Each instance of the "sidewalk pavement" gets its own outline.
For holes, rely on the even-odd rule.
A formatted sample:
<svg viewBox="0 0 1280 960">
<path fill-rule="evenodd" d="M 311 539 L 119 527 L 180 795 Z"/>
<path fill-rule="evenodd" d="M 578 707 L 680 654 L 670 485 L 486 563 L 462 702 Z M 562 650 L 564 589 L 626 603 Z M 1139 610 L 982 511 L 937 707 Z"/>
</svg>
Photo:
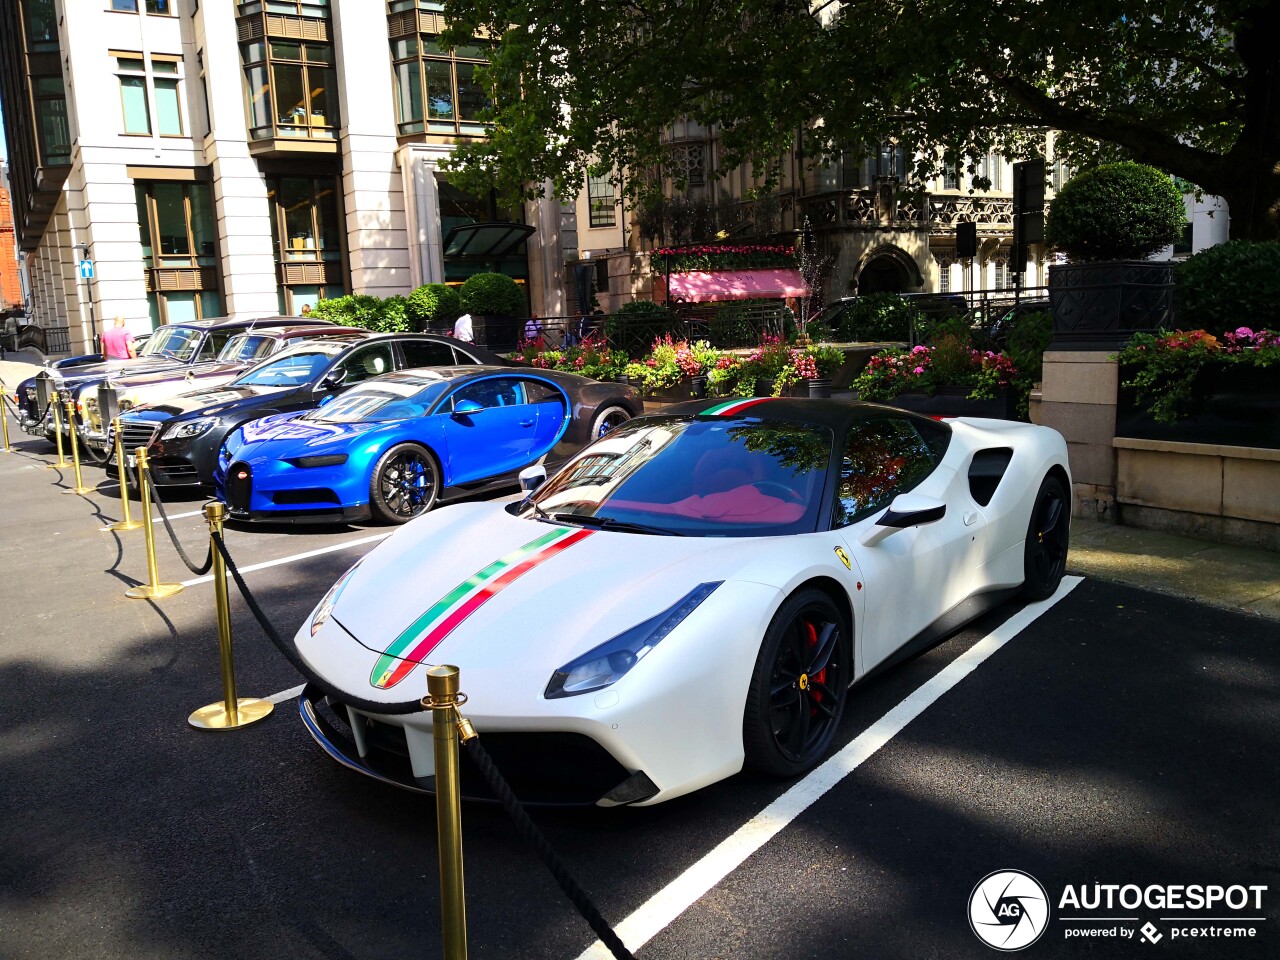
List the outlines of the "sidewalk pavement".
<svg viewBox="0 0 1280 960">
<path fill-rule="evenodd" d="M 1197 540 L 1192 538 L 1073 517 L 1068 568 L 1070 572 L 1148 589 L 1280 621 L 1280 553 Z M 20 382 L 39 371 L 38 354 L 22 350 L 20 359 L 0 360 L 0 378 L 10 396 Z M 14 435 L 16 425 L 10 420 L 11 438 L 26 438 L 25 434 Z"/>
</svg>

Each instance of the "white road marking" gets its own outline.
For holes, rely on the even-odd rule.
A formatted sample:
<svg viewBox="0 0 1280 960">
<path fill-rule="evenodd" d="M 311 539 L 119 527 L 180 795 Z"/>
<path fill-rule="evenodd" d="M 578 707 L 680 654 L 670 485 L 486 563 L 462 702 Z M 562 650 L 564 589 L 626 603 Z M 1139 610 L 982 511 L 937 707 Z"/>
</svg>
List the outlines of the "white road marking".
<svg viewBox="0 0 1280 960">
<path fill-rule="evenodd" d="M 304 684 L 280 692 L 264 698 L 273 704 L 279 704 L 297 697 L 303 690 L 305 686 Z"/>
<path fill-rule="evenodd" d="M 637 951 L 855 769 L 861 765 L 938 699 L 1083 581 L 1081 577 L 1065 577 L 1057 592 L 1047 600 L 1027 605 L 939 672 L 842 749 L 736 831 L 614 928 L 629 950 Z M 581 954 L 577 960 L 610 960 L 612 954 L 599 940 Z"/>
<path fill-rule="evenodd" d="M 345 549 L 352 547 L 379 541 L 389 536 L 393 531 L 389 531 L 371 536 L 357 539 L 278 559 L 250 565 L 238 568 L 241 574 L 245 574 L 267 568 L 286 564 Z M 206 575 L 181 582 L 183 587 L 187 587 L 213 581 L 212 575 Z"/>
<path fill-rule="evenodd" d="M 203 509 L 189 512 L 169 515 L 170 520 L 182 519 L 197 516 L 203 516 Z M 157 514 L 152 517 L 153 523 L 163 523 L 162 518 Z M 110 526 L 106 526 L 99 529 L 103 531 L 109 531 L 113 528 Z"/>
</svg>

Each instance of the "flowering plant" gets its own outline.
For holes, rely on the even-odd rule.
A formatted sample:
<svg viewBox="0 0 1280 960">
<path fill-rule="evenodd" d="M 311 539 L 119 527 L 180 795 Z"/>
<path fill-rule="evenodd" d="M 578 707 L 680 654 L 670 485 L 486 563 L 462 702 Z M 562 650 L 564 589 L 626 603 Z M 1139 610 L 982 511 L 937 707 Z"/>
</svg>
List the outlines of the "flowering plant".
<svg viewBox="0 0 1280 960">
<path fill-rule="evenodd" d="M 521 342 L 513 356 L 526 362 L 536 368 L 569 372 L 599 380 L 609 380 L 621 374 L 629 359 L 623 351 L 610 350 L 602 339 L 588 337 L 578 344 L 562 349 L 543 349 L 541 338 Z"/>
<path fill-rule="evenodd" d="M 738 245 L 699 245 L 657 248 L 651 252 L 651 261 L 656 271 L 679 273 L 686 272 L 781 267 L 795 268 L 797 264 L 796 252 L 792 247 L 781 245 Z"/>
<path fill-rule="evenodd" d="M 714 349 L 705 341 L 688 342 L 675 340 L 668 334 L 654 340 L 649 355 L 641 360 L 627 364 L 625 371 L 632 379 L 640 381 L 647 390 L 662 389 L 674 386 L 681 381 L 706 374 L 720 360 L 720 352 Z"/>
<path fill-rule="evenodd" d="M 790 359 L 775 376 L 773 395 L 780 396 L 790 388 L 802 381 L 814 380 L 820 378 L 830 378 L 839 370 L 844 361 L 844 353 L 838 349 L 828 346 L 811 346 L 804 348 L 795 348 L 790 351 Z"/>
<path fill-rule="evenodd" d="M 886 401 L 904 392 L 924 392 L 932 394 L 942 385 L 972 386 L 968 399 L 988 399 L 994 397 L 997 389 L 1006 389 L 1014 382 L 1018 372 L 1006 354 L 960 346 L 945 339 L 934 346 L 918 345 L 909 349 L 889 348 L 873 356 L 861 375 L 853 382 L 861 400 Z"/>
<path fill-rule="evenodd" d="M 1226 332 L 1221 339 L 1203 330 L 1135 334 L 1115 358 L 1124 366 L 1129 377 L 1122 386 L 1134 388 L 1138 400 L 1158 422 L 1173 423 L 1193 415 L 1201 399 L 1196 390 L 1197 379 L 1205 368 L 1228 368 L 1233 365 L 1267 367 L 1280 362 L 1280 333 L 1266 329 L 1256 330 L 1242 326 L 1233 331 Z"/>
</svg>

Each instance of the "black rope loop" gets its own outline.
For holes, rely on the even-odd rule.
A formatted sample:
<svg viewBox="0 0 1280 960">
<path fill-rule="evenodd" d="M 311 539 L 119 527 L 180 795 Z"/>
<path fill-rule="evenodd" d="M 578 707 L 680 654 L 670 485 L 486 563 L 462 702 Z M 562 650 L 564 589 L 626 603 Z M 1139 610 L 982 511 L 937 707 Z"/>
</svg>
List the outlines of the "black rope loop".
<svg viewBox="0 0 1280 960">
<path fill-rule="evenodd" d="M 201 576 L 207 573 L 211 569 L 213 557 L 213 549 L 211 543 L 204 561 L 199 567 L 192 561 L 179 541 L 161 502 L 154 484 L 148 484 L 150 499 L 160 513 L 161 519 L 172 543 L 183 562 L 196 576 Z M 145 503 L 142 509 L 147 509 Z"/>
<path fill-rule="evenodd" d="M 270 622 L 252 594 L 231 557 L 221 536 L 215 532 L 210 539 L 223 559 L 249 609 L 267 637 L 287 661 L 312 685 L 345 704 L 363 712 L 388 715 L 397 715 L 422 712 L 423 708 L 419 700 L 395 703 L 367 700 L 337 689 L 316 674 L 302 659 L 292 641 L 283 639 Z"/>
<path fill-rule="evenodd" d="M 566 895 L 617 960 L 635 960 L 633 955 L 603 917 L 588 895 L 570 874 L 543 834 L 529 816 L 481 744 L 479 736 L 463 741 L 471 757 L 480 770 L 489 786 L 515 824 L 518 832 L 535 850 Z"/>
</svg>

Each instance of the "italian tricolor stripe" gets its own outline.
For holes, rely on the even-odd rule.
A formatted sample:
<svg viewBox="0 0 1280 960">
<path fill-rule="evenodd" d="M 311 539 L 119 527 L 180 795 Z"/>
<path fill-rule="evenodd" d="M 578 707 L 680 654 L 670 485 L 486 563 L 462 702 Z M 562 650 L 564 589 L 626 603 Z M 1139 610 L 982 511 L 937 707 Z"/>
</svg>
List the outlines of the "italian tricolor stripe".
<svg viewBox="0 0 1280 960">
<path fill-rule="evenodd" d="M 372 686 L 382 689 L 390 688 L 405 678 L 432 650 L 473 613 L 510 584 L 546 560 L 591 535 L 593 530 L 558 528 L 536 539 L 476 572 L 435 603 L 411 624 L 390 644 L 374 666 L 370 679 Z"/>
<path fill-rule="evenodd" d="M 702 416 L 725 416 L 738 413 L 750 407 L 769 401 L 772 397 L 741 399 L 724 402 L 711 407 L 701 412 Z"/>
</svg>

